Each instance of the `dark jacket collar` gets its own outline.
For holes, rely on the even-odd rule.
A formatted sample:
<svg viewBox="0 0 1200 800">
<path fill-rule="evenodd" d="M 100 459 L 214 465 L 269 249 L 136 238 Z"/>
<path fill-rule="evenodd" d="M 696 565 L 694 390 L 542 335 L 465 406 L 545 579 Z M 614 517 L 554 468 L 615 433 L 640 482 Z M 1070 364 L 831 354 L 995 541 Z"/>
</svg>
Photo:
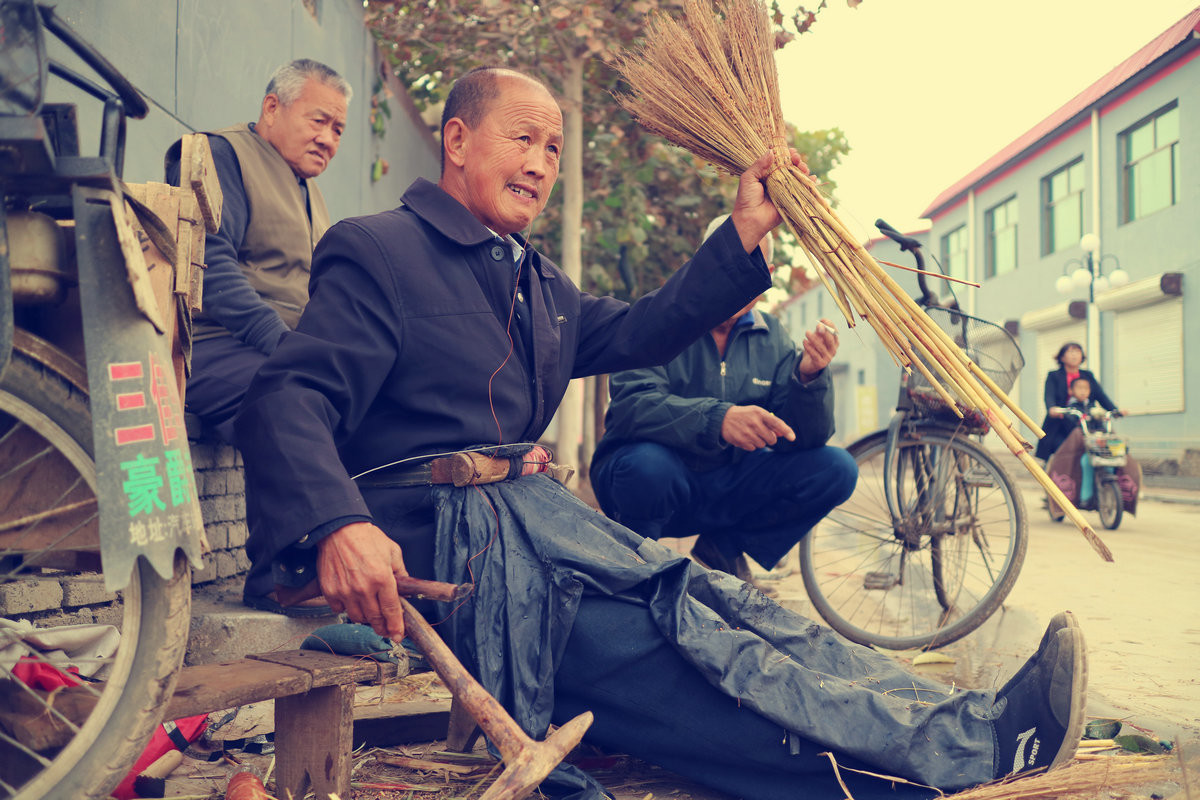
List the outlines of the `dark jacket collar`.
<svg viewBox="0 0 1200 800">
<path fill-rule="evenodd" d="M 461 245 L 472 246 L 497 238 L 493 232 L 470 213 L 467 208 L 437 185 L 424 178 L 417 178 L 402 195 L 401 202 L 446 237 Z M 524 245 L 524 241 L 517 235 L 517 241 Z"/>
<path fill-rule="evenodd" d="M 414 213 L 446 237 L 463 246 L 476 246 L 496 239 L 497 235 L 470 213 L 467 208 L 436 184 L 424 178 L 417 178 L 402 195 L 401 202 Z M 553 277 L 542 269 L 541 260 L 535 250 L 529 254 L 535 267 L 543 277 Z M 531 249 L 527 241 L 519 234 L 512 235 L 523 248 Z"/>
</svg>

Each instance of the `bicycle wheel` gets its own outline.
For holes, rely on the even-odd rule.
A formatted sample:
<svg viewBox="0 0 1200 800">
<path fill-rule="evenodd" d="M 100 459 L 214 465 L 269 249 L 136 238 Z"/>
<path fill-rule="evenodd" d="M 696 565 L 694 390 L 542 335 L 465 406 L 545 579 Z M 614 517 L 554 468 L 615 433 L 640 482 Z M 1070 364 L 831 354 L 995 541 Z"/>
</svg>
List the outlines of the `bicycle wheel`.
<svg viewBox="0 0 1200 800">
<path fill-rule="evenodd" d="M 1123 515 L 1123 499 L 1119 483 L 1114 475 L 1101 478 L 1097 487 L 1097 506 L 1102 524 L 1106 529 L 1113 530 L 1120 526 Z"/>
<path fill-rule="evenodd" d="M 120 630 L 119 642 L 112 648 L 75 660 L 84 676 L 76 686 L 53 691 L 35 688 L 15 674 L 58 672 L 53 654 L 33 648 L 20 663 L 15 655 L 0 661 L 0 733 L 0 798 L 69 800 L 107 797 L 144 748 L 173 689 L 185 648 L 190 612 L 190 568 L 181 556 L 169 581 L 161 578 L 141 560 L 126 589 L 111 597 L 101 611 L 38 611 L 40 598 L 59 596 L 65 591 L 104 595 L 96 541 L 95 465 L 91 454 L 92 430 L 86 395 L 57 371 L 16 350 L 0 386 L 0 617 L 36 628 L 38 633 L 54 635 L 69 623 L 108 622 Z"/>
<path fill-rule="evenodd" d="M 1007 471 L 981 445 L 943 428 L 927 426 L 902 434 L 890 477 L 885 474 L 886 431 L 878 432 L 849 448 L 861 472 L 854 494 L 804 537 L 800 551 L 802 575 L 811 601 L 829 626 L 854 642 L 890 649 L 931 648 L 951 643 L 975 629 L 998 608 L 1015 583 L 1027 548 L 1027 524 L 1023 500 Z M 892 480 L 902 519 L 893 526 L 884 491 L 884 480 Z"/>
</svg>

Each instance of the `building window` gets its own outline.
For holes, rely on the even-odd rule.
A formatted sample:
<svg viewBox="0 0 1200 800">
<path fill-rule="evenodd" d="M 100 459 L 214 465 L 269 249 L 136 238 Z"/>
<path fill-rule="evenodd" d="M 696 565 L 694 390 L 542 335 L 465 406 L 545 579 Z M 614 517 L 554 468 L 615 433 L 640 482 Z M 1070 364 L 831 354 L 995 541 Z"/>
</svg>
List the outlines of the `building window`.
<svg viewBox="0 0 1200 800">
<path fill-rule="evenodd" d="M 967 280 L 967 263 L 968 259 L 967 244 L 968 239 L 966 225 L 962 225 L 940 238 L 940 259 L 943 270 L 952 277 Z"/>
<path fill-rule="evenodd" d="M 1042 255 L 1048 255 L 1078 244 L 1083 232 L 1083 205 L 1084 167 L 1082 158 L 1042 179 L 1043 216 L 1043 238 Z"/>
<path fill-rule="evenodd" d="M 1013 197 L 985 212 L 986 253 L 985 278 L 992 278 L 1015 270 L 1017 263 L 1017 198 Z"/>
<path fill-rule="evenodd" d="M 1178 146 L 1179 142 L 1179 114 L 1177 106 L 1172 103 L 1119 135 L 1119 149 L 1122 155 L 1122 199 L 1121 222 L 1129 222 L 1175 204 L 1178 198 L 1179 174 Z"/>
</svg>

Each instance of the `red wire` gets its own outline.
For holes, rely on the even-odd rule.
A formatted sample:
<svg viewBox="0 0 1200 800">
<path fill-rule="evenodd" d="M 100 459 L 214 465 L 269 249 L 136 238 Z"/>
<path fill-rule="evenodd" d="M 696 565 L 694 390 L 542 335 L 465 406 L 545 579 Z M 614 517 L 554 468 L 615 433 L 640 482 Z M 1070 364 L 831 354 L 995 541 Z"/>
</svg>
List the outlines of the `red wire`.
<svg viewBox="0 0 1200 800">
<path fill-rule="evenodd" d="M 524 261 L 528 248 L 528 243 L 517 268 L 516 276 L 507 323 L 505 328 L 509 343 L 509 348 L 502 362 L 490 376 L 488 382 L 488 398 L 490 411 L 497 428 L 497 446 L 503 444 L 503 434 L 494 405 L 493 392 L 493 383 L 496 376 L 507 363 L 513 354 L 515 345 L 512 336 L 511 329 Z M 500 523 L 498 513 L 488 497 L 476 484 L 476 490 L 492 512 L 496 522 L 495 528 L 487 544 L 467 560 L 467 571 L 472 583 L 476 583 L 472 566 L 472 562 L 490 548 L 498 538 Z M 446 614 L 437 624 L 445 621 L 455 614 L 460 607 L 469 599 L 470 594 Z"/>
<path fill-rule="evenodd" d="M 518 265 L 506 328 L 506 334 L 510 345 L 507 354 L 501 363 L 491 375 L 488 381 L 488 393 L 489 407 L 497 429 L 498 437 L 497 446 L 503 444 L 502 428 L 499 422 L 497 413 L 495 409 L 492 388 L 495 377 L 507 363 L 514 351 L 514 344 L 511 331 L 512 322 L 515 311 L 516 298 L 519 291 L 521 274 L 528 244 Z"/>
</svg>

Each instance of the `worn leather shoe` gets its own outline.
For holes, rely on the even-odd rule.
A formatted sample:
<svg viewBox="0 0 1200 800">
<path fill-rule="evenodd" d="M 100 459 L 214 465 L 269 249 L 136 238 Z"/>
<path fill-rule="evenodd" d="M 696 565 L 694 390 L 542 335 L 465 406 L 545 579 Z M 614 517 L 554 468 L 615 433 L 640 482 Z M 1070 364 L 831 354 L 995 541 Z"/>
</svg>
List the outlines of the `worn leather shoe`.
<svg viewBox="0 0 1200 800">
<path fill-rule="evenodd" d="M 295 618 L 309 618 L 335 616 L 335 612 L 329 607 L 324 597 L 319 595 L 286 606 L 280 603 L 274 591 L 262 595 L 244 595 L 243 604 L 251 608 Z"/>
<path fill-rule="evenodd" d="M 700 534 L 692 548 L 690 554 L 691 558 L 705 568 L 725 572 L 732 575 L 736 575 L 736 567 L 733 560 L 724 555 L 710 538 Z"/>
<path fill-rule="evenodd" d="M 1073 757 L 1084 730 L 1087 674 L 1085 643 L 1081 631 L 1069 615 L 1064 619 L 1055 619 L 1068 624 L 1053 631 L 1048 630 L 1038 651 L 998 692 L 992 710 L 993 726 L 996 738 L 996 778 L 1037 769 L 1051 769 L 1067 762 Z"/>
<path fill-rule="evenodd" d="M 740 554 L 734 561 L 735 575 L 742 580 L 760 591 L 769 597 L 775 597 L 778 593 L 777 589 L 760 581 L 753 576 L 748 560 L 744 554 Z"/>
<path fill-rule="evenodd" d="M 690 554 L 693 560 L 702 566 L 711 570 L 716 570 L 728 573 L 742 580 L 770 597 L 776 596 L 778 591 L 774 588 L 764 585 L 753 577 L 748 561 L 743 553 L 732 559 L 723 554 L 711 539 L 701 535 L 694 544 Z"/>
</svg>

